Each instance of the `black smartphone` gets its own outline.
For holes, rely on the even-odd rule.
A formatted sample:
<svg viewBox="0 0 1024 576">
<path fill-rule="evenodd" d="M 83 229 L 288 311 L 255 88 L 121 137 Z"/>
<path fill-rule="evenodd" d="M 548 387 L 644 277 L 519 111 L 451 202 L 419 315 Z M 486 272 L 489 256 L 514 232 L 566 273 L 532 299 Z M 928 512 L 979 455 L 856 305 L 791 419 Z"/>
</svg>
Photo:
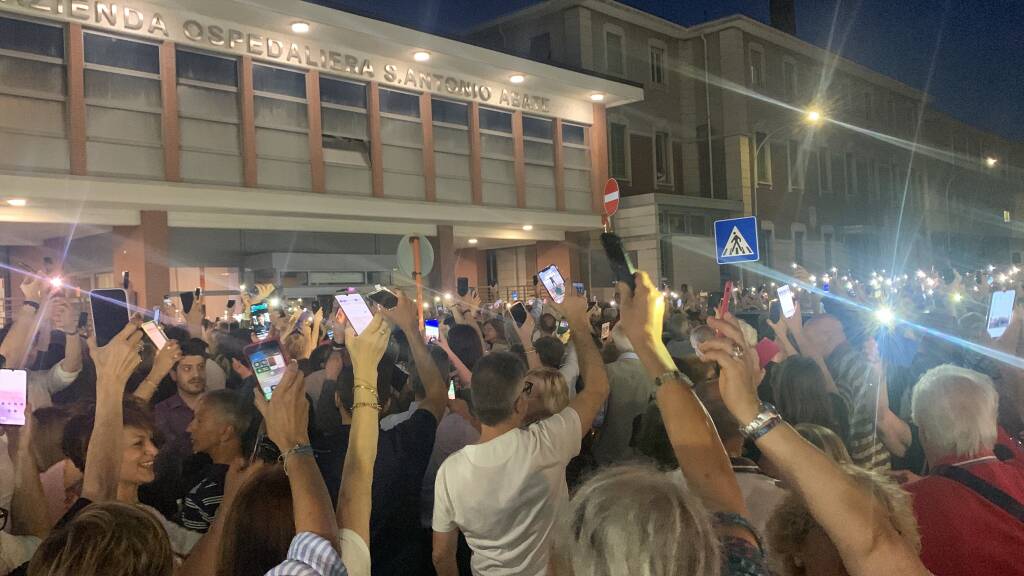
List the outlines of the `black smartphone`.
<svg viewBox="0 0 1024 576">
<path fill-rule="evenodd" d="M 125 289 L 103 289 L 95 290 L 90 293 L 90 301 L 93 323 L 93 330 L 96 340 L 97 346 L 105 346 L 114 337 L 121 332 L 130 320 L 127 293 Z"/>
<path fill-rule="evenodd" d="M 396 295 L 386 288 L 377 285 L 376 289 L 367 296 L 368 299 L 388 310 L 395 308 L 398 304 L 398 299 Z"/>
<path fill-rule="evenodd" d="M 458 277 L 457 280 L 457 292 L 460 297 L 464 297 L 468 294 L 469 290 L 469 281 L 468 277 Z"/>
<path fill-rule="evenodd" d="M 526 320 L 528 313 L 523 302 L 517 302 L 510 307 L 510 312 L 518 327 L 522 327 Z"/>
<path fill-rule="evenodd" d="M 84 311 L 79 314 L 78 325 L 79 329 L 87 327 L 89 322 L 89 313 Z"/>
<path fill-rule="evenodd" d="M 180 297 L 182 304 L 182 310 L 186 315 L 191 311 L 196 295 L 192 292 L 181 292 Z"/>
<path fill-rule="evenodd" d="M 230 311 L 233 311 L 234 307 L 235 307 L 236 301 L 235 299 L 229 299 L 227 302 L 226 309 Z"/>
<path fill-rule="evenodd" d="M 622 282 L 626 284 L 630 287 L 631 291 L 635 291 L 636 286 L 634 276 L 636 269 L 625 252 L 622 243 L 621 238 L 612 233 L 601 233 L 601 242 L 611 267 L 615 282 Z"/>
<path fill-rule="evenodd" d="M 770 318 L 773 323 L 778 323 L 782 317 L 782 313 L 781 304 L 779 300 L 771 300 L 769 307 Z"/>
<path fill-rule="evenodd" d="M 125 270 L 122 273 L 122 288 L 128 291 L 130 284 L 130 275 L 129 271 Z"/>
</svg>

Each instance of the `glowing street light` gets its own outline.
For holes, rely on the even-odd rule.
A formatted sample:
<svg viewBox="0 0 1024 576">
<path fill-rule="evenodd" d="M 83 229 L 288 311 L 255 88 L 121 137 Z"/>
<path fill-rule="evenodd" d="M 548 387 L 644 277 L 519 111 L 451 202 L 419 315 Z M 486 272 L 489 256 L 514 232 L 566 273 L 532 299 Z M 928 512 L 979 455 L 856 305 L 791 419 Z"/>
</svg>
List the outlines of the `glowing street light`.
<svg viewBox="0 0 1024 576">
<path fill-rule="evenodd" d="M 885 305 L 875 310 L 874 314 L 877 321 L 884 326 L 892 326 L 895 321 L 895 315 L 891 309 Z"/>
<path fill-rule="evenodd" d="M 824 118 L 824 116 L 820 110 L 813 108 L 806 110 L 804 117 L 805 122 L 812 125 L 816 125 L 820 123 Z"/>
<path fill-rule="evenodd" d="M 984 159 L 985 165 L 989 168 L 994 168 L 998 163 L 998 159 L 994 157 L 990 156 L 988 156 Z"/>
</svg>

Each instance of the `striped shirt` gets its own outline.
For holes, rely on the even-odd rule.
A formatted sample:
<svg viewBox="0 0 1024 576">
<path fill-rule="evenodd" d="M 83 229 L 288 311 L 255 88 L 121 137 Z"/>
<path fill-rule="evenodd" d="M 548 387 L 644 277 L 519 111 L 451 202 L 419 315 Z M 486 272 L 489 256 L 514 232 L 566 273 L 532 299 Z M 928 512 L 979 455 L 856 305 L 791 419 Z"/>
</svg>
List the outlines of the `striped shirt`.
<svg viewBox="0 0 1024 576">
<path fill-rule="evenodd" d="M 348 572 L 342 562 L 341 557 L 329 541 L 315 534 L 308 532 L 303 532 L 296 535 L 291 542 L 286 560 L 268 572 L 264 576 L 347 576 Z"/>
<path fill-rule="evenodd" d="M 203 533 L 207 532 L 223 499 L 225 479 L 229 466 L 221 464 L 213 464 L 210 468 L 207 475 L 195 486 L 191 489 L 184 499 L 178 523 L 187 529 Z"/>
<path fill-rule="evenodd" d="M 826 358 L 827 366 L 841 395 L 849 407 L 849 437 L 847 446 L 854 464 L 870 470 L 885 471 L 891 468 L 889 451 L 882 443 L 877 433 L 877 396 L 879 392 L 880 374 L 867 360 L 862 353 L 854 349 L 847 343 L 842 343 Z"/>
</svg>

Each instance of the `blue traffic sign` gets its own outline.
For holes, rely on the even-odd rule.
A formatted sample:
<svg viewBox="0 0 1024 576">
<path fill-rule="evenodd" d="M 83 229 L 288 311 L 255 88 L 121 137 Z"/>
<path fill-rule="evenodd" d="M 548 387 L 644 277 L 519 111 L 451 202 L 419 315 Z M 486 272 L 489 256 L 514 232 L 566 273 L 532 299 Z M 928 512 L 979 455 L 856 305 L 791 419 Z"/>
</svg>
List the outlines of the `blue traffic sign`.
<svg viewBox="0 0 1024 576">
<path fill-rule="evenodd" d="M 759 260 L 759 246 L 757 234 L 757 225 L 756 216 L 715 221 L 716 257 L 718 264 L 732 264 Z"/>
</svg>

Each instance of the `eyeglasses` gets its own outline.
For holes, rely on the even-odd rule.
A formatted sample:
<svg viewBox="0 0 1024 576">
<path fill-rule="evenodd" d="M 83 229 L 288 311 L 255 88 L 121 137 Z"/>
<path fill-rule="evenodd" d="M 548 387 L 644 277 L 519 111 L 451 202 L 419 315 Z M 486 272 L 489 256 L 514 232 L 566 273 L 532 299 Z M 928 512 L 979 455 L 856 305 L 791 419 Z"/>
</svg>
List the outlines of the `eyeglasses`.
<svg viewBox="0 0 1024 576">
<path fill-rule="evenodd" d="M 9 516 L 9 512 L 7 509 L 0 507 L 0 531 L 4 530 L 8 522 Z"/>
<path fill-rule="evenodd" d="M 533 388 L 534 386 L 534 382 L 528 381 L 526 381 L 523 389 L 522 394 L 526 396 L 530 396 Z"/>
</svg>

